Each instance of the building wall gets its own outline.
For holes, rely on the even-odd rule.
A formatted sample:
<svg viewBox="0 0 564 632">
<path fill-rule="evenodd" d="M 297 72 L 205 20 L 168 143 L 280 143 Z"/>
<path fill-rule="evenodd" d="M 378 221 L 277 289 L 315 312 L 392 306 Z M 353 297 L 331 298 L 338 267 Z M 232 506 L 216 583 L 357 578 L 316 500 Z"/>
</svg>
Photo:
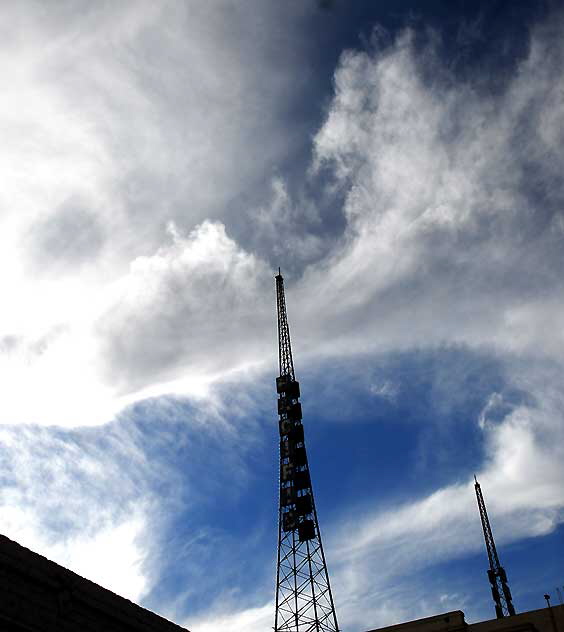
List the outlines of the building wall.
<svg viewBox="0 0 564 632">
<path fill-rule="evenodd" d="M 188 632 L 187 630 L 117 595 L 0 535 L 0 631 L 5 632 Z"/>
<path fill-rule="evenodd" d="M 541 609 L 520 613 L 513 616 L 500 619 L 494 619 L 468 625 L 468 632 L 518 632 L 528 630 L 535 632 L 564 632 L 564 606 L 558 605 L 550 608 L 546 607 Z"/>
<path fill-rule="evenodd" d="M 430 617 L 407 622 L 370 631 L 368 632 L 564 632 L 564 606 L 559 605 L 532 611 L 525 612 L 501 619 L 494 619 L 467 625 L 462 611 L 454 611 Z"/>
<path fill-rule="evenodd" d="M 464 618 L 464 612 L 457 610 L 434 616 L 411 621 L 369 631 L 370 632 L 466 632 L 467 625 Z"/>
</svg>

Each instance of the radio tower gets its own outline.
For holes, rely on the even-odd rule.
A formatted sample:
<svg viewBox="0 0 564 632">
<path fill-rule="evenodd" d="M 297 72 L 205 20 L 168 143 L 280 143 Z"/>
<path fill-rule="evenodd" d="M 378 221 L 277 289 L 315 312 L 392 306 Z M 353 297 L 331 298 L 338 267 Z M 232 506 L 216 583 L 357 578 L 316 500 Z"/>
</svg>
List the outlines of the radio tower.
<svg viewBox="0 0 564 632">
<path fill-rule="evenodd" d="M 485 541 L 490 567 L 487 572 L 491 587 L 492 594 L 495 605 L 496 616 L 499 619 L 509 616 L 515 615 L 515 611 L 512 601 L 512 596 L 507 581 L 507 575 L 499 560 L 480 485 L 475 476 L 475 488 Z"/>
<path fill-rule="evenodd" d="M 276 592 L 275 632 L 339 632 L 318 522 L 304 439 L 299 383 L 295 378 L 285 300 L 283 277 L 279 270 L 276 279 L 279 349 L 279 376 L 276 380 L 277 387 L 280 440 L 280 468 L 279 529 Z"/>
</svg>

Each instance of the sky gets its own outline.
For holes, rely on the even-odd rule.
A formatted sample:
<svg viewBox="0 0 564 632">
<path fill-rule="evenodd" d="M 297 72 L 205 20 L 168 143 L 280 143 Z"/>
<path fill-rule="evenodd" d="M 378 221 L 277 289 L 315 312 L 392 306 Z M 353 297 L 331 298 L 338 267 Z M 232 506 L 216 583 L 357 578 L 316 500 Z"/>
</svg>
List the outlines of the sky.
<svg viewBox="0 0 564 632">
<path fill-rule="evenodd" d="M 517 612 L 545 606 L 543 594 L 564 586 L 564 76 L 564 5 L 551 0 L 441 0 L 213 0 L 96 2 L 23 0 L 2 4 L 0 66 L 4 87 L 0 108 L 0 280 L 4 295 L 0 312 L 0 533 L 196 632 L 264 632 L 273 626 L 277 526 L 278 446 L 276 404 L 277 346 L 274 274 L 282 269 L 314 491 L 339 623 L 344 632 L 357 632 L 462 608 L 469 622 L 493 618 L 485 551 L 472 481 L 478 475 Z"/>
</svg>

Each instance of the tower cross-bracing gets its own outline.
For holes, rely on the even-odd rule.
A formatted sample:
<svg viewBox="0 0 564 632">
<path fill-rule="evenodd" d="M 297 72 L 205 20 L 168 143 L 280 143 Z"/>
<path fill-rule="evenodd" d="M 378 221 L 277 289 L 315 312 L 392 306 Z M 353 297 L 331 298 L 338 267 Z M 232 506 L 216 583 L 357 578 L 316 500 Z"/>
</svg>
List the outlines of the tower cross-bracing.
<svg viewBox="0 0 564 632">
<path fill-rule="evenodd" d="M 280 443 L 279 530 L 276 593 L 275 632 L 338 632 L 338 627 L 316 510 L 305 444 L 299 384 L 295 377 L 286 308 L 283 278 L 279 270 L 276 280 L 279 350 L 279 376 L 276 380 L 278 404 Z"/>
<path fill-rule="evenodd" d="M 483 496 L 480 485 L 475 476 L 475 488 L 487 553 L 490 567 L 487 573 L 491 588 L 497 618 L 515 615 L 515 610 L 512 601 L 512 596 L 507 581 L 507 575 L 499 560 Z"/>
</svg>

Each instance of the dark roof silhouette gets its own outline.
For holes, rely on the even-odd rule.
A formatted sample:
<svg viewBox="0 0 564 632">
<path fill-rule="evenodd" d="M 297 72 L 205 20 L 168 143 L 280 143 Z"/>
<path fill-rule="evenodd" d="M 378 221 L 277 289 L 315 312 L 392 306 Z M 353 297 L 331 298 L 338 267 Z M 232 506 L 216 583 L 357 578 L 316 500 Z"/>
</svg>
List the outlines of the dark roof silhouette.
<svg viewBox="0 0 564 632">
<path fill-rule="evenodd" d="M 0 534 L 0 629 L 5 632 L 188 632 L 187 630 L 152 612 L 122 597 L 22 546 Z"/>
</svg>

